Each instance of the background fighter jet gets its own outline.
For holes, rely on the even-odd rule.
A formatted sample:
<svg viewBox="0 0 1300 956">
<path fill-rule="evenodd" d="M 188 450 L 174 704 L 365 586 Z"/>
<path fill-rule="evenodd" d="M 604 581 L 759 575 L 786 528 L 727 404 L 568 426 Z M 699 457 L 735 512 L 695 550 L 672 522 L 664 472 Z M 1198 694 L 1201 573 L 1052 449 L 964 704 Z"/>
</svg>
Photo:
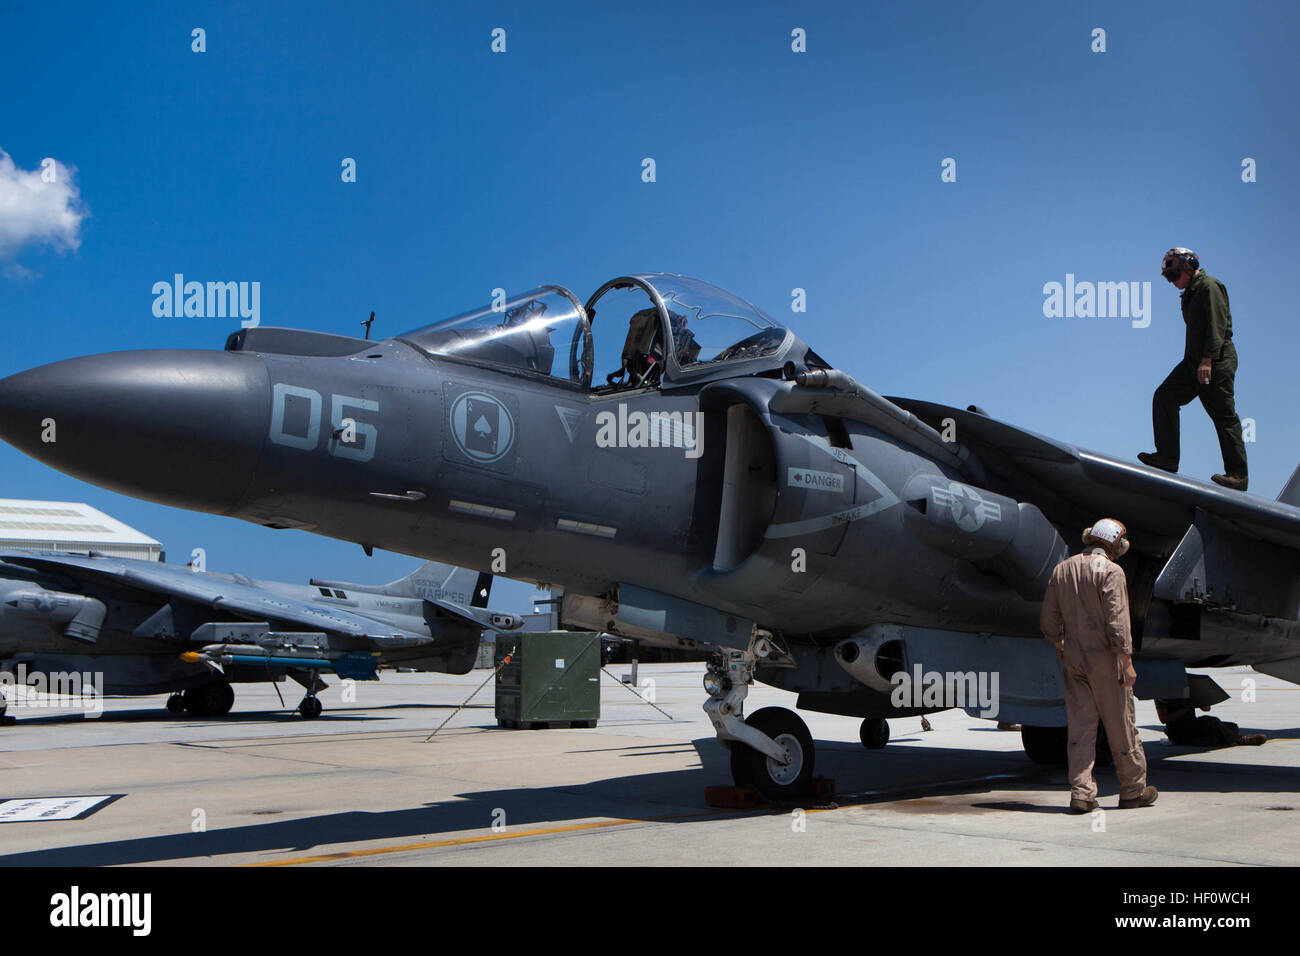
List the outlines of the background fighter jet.
<svg viewBox="0 0 1300 956">
<path fill-rule="evenodd" d="M 1079 531 L 1104 514 L 1126 522 L 1133 547 L 1125 559 L 1137 638 L 1140 697 L 1181 698 L 1200 693 L 1184 667 L 1250 664 L 1279 677 L 1300 681 L 1300 483 L 1294 477 L 1277 504 L 1075 448 L 1002 423 L 979 411 L 883 397 L 847 376 L 750 303 L 698 280 L 654 273 L 606 282 L 585 304 L 557 285 L 380 342 L 287 329 L 251 328 L 232 334 L 224 352 L 166 350 L 113 353 L 63 361 L 0 380 L 0 431 L 9 443 L 65 472 L 133 496 L 485 569 L 504 559 L 510 576 L 563 588 L 565 621 L 620 636 L 711 651 L 705 709 L 731 755 L 733 777 L 776 799 L 798 794 L 813 774 L 814 746 L 802 718 L 780 707 L 743 716 L 743 701 L 755 678 L 798 693 L 799 708 L 861 718 L 863 743 L 878 747 L 888 738 L 887 717 L 931 712 L 964 702 L 937 698 L 891 703 L 895 674 L 998 675 L 997 719 L 1022 723 L 1029 755 L 1052 760 L 1063 748 L 1064 713 L 1056 654 L 1038 632 L 1039 603 L 1052 568 L 1079 544 Z M 57 442 L 42 441 L 42 421 L 57 422 Z"/>
<path fill-rule="evenodd" d="M 103 675 L 95 690 L 111 694 L 154 694 L 171 691 L 167 709 L 207 718 L 228 713 L 235 698 L 231 683 L 294 679 L 307 689 L 298 712 L 310 719 L 322 713 L 317 693 L 326 686 L 317 674 L 331 671 L 347 679 L 374 680 L 379 663 L 462 674 L 473 668 L 483 629 L 503 630 L 521 626 L 519 617 L 486 611 L 492 576 L 431 562 L 387 585 L 358 585 L 313 579 L 310 586 L 253 580 L 238 574 L 203 573 L 148 561 L 47 551 L 0 550 L 0 671 L 29 678 L 72 672 Z"/>
</svg>

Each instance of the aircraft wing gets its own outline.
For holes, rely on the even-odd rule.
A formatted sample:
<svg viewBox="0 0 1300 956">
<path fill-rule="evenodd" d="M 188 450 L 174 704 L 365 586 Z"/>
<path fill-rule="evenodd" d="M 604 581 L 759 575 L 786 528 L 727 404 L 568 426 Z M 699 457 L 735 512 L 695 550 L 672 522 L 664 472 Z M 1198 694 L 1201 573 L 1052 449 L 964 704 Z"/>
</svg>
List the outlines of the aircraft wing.
<svg viewBox="0 0 1300 956">
<path fill-rule="evenodd" d="M 1216 485 L 1088 451 L 994 419 L 982 413 L 913 399 L 892 398 L 888 400 L 940 430 L 944 419 L 954 420 L 958 442 L 977 454 L 985 466 L 1009 482 L 1034 489 L 1051 504 L 1064 505 L 1086 517 L 1086 524 L 1103 515 L 1115 516 L 1134 531 L 1181 539 L 1199 510 L 1229 522 L 1253 536 L 1287 548 L 1300 549 L 1300 508 L 1223 488 Z"/>
<path fill-rule="evenodd" d="M 1300 483 L 1299 468 L 1277 502 L 1078 448 L 996 420 L 979 411 L 893 397 L 892 402 L 936 429 L 951 419 L 958 443 L 974 454 L 989 480 L 1004 484 L 1009 494 L 1033 503 L 1057 523 L 1082 529 L 1104 515 L 1117 518 L 1128 527 L 1134 550 L 1162 562 L 1152 590 L 1155 597 L 1177 603 L 1187 601 L 1291 620 L 1300 615 L 1300 507 L 1295 506 Z"/>
<path fill-rule="evenodd" d="M 48 551 L 2 550 L 0 556 L 2 562 L 73 577 L 92 577 L 189 601 L 246 618 L 269 619 L 309 631 L 325 631 L 373 641 L 378 649 L 412 646 L 433 643 L 432 637 L 403 629 L 381 621 L 334 607 L 321 606 L 270 593 L 250 583 L 241 583 L 236 576 L 206 574 L 155 563 L 99 556 L 84 556 Z"/>
</svg>

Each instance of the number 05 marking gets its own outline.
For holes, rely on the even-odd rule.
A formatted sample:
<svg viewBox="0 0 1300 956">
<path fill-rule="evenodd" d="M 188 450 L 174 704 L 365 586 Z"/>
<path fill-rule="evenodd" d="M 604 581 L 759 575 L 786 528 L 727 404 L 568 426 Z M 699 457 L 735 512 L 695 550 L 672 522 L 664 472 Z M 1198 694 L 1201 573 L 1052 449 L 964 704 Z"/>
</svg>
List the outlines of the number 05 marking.
<svg viewBox="0 0 1300 956">
<path fill-rule="evenodd" d="M 272 411 L 268 437 L 273 443 L 300 450 L 311 451 L 316 449 L 320 440 L 323 400 L 320 393 L 308 388 L 280 383 L 275 383 L 272 392 Z M 377 445 L 378 431 L 375 425 L 353 420 L 358 438 L 355 442 L 342 442 L 334 437 L 334 433 L 344 428 L 344 420 L 352 417 L 345 414 L 345 409 L 379 412 L 379 402 L 347 396 L 332 394 L 331 399 L 329 438 L 327 442 L 327 452 L 332 456 L 362 462 L 373 459 Z M 286 421 L 292 404 L 298 405 L 305 402 L 306 424 L 302 435 L 286 430 Z M 301 423 L 303 409 L 299 408 L 293 420 Z"/>
</svg>

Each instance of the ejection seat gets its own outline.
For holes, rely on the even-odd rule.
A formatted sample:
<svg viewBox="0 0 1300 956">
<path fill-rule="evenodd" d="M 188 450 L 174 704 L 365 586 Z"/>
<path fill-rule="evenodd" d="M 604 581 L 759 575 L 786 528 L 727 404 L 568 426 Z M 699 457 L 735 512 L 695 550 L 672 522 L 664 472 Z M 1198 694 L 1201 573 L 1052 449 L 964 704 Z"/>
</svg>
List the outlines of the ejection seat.
<svg viewBox="0 0 1300 956">
<path fill-rule="evenodd" d="M 657 311 L 651 307 L 639 311 L 631 317 L 628 331 L 622 351 L 620 368 L 606 377 L 607 385 L 619 384 L 629 388 L 654 385 L 663 371 L 664 349 Z M 615 381 L 625 376 L 625 380 L 621 384 Z"/>
</svg>

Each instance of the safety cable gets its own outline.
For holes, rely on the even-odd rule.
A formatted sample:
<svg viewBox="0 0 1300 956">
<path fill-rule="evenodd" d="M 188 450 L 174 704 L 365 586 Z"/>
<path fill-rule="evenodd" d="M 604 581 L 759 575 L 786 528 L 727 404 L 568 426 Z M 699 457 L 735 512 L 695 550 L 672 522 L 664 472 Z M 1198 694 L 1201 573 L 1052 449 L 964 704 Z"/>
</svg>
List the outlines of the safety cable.
<svg viewBox="0 0 1300 956">
<path fill-rule="evenodd" d="M 428 742 L 462 709 L 486 686 L 488 682 L 494 679 L 506 665 L 510 663 L 513 657 L 513 652 L 506 655 L 492 673 L 473 691 L 469 697 L 450 714 L 444 720 L 431 734 L 426 737 L 424 742 Z"/>
</svg>

